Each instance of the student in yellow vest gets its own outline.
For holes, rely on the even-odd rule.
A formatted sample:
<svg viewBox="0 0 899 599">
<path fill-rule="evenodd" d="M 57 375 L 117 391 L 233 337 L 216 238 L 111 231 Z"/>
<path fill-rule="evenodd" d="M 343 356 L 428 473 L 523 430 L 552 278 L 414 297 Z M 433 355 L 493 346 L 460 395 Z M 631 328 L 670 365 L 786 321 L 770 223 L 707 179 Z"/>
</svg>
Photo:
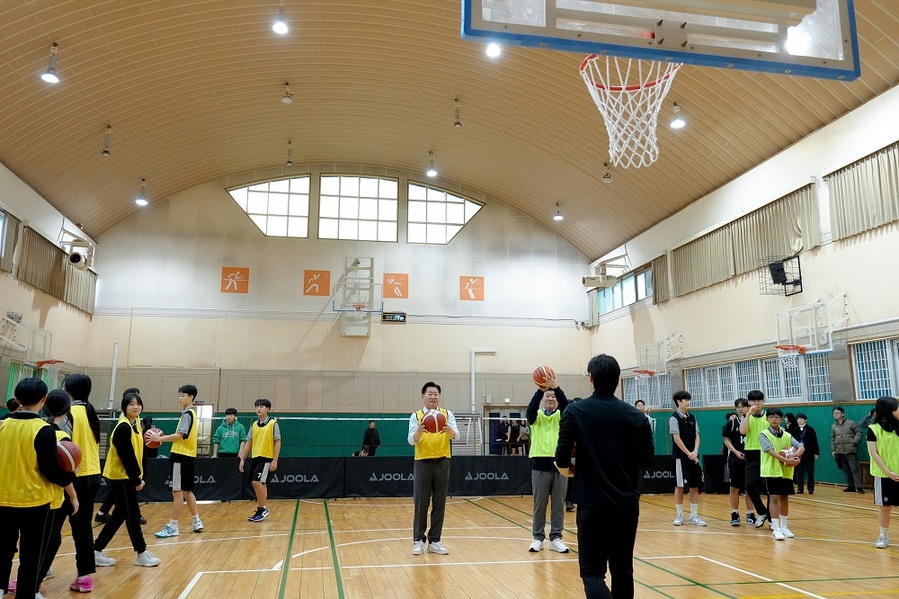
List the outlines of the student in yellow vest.
<svg viewBox="0 0 899 599">
<path fill-rule="evenodd" d="M 14 394 L 22 408 L 0 423 L 0 466 L 4 480 L 0 486 L 0 595 L 8 591 L 13 559 L 19 544 L 19 562 L 16 597 L 20 599 L 44 599 L 38 590 L 41 548 L 54 494 L 54 485 L 64 486 L 71 483 L 75 476 L 62 470 L 56 460 L 56 436 L 52 428 L 39 417 L 47 395 L 47 385 L 39 379 L 29 378 L 18 382 Z"/>
<path fill-rule="evenodd" d="M 138 393 L 128 393 L 123 398 L 121 404 L 122 413 L 112 433 L 103 473 L 108 482 L 114 501 L 114 508 L 95 541 L 95 550 L 101 555 L 123 523 L 125 523 L 133 548 L 137 555 L 134 562 L 135 566 L 150 567 L 159 565 L 160 560 L 148 550 L 141 528 L 137 494 L 145 485 L 142 464 L 144 441 L 139 422 L 140 415 L 143 409 L 142 399 Z"/>
<path fill-rule="evenodd" d="M 530 401 L 526 411 L 527 421 L 531 426 L 529 455 L 532 465 L 531 475 L 533 495 L 532 541 L 528 552 L 541 552 L 546 537 L 545 531 L 547 504 L 551 501 L 551 511 L 550 550 L 561 553 L 569 553 L 569 548 L 562 542 L 565 510 L 564 501 L 567 489 L 567 479 L 559 473 L 554 464 L 555 452 L 558 439 L 561 416 L 568 405 L 568 401 L 562 389 L 558 387 L 555 377 L 546 380 L 547 390 L 538 389 Z"/>
<path fill-rule="evenodd" d="M 95 498 L 101 483 L 101 476 L 99 452 L 100 432 L 100 422 L 96 412 L 89 400 L 92 384 L 90 377 L 84 374 L 70 374 L 64 379 L 63 387 L 70 397 L 72 402 L 68 424 L 71 428 L 66 431 L 82 452 L 82 460 L 74 484 L 80 509 L 73 513 L 71 503 L 65 501 L 62 508 L 68 516 L 75 548 L 77 577 L 69 586 L 70 590 L 81 592 L 91 592 L 93 588 L 92 574 L 96 571 L 96 567 L 106 567 L 114 565 L 115 560 L 111 558 L 105 559 L 96 557 L 93 546 L 92 512 Z"/>
<path fill-rule="evenodd" d="M 892 507 L 899 504 L 899 402 L 893 397 L 881 397 L 876 401 L 872 423 L 868 428 L 866 441 L 871 459 L 870 471 L 874 479 L 874 501 L 878 509 L 878 521 L 880 533 L 874 547 L 889 548 L 889 529 Z"/>
<path fill-rule="evenodd" d="M 58 552 L 62 539 L 61 532 L 66 516 L 62 509 L 63 503 L 68 499 L 76 513 L 80 507 L 77 500 L 74 484 L 70 483 L 64 488 L 53 487 L 53 497 L 50 507 L 50 515 L 45 533 L 45 539 L 42 545 L 42 554 L 39 572 L 39 581 L 52 576 L 52 564 Z M 60 425 L 65 422 L 70 411 L 71 401 L 69 396 L 63 389 L 56 389 L 49 392 L 42 411 L 46 417 L 46 421 L 54 431 L 57 442 L 71 439 L 65 431 L 61 430 Z"/>
<path fill-rule="evenodd" d="M 254 404 L 258 419 L 251 426 L 244 445 L 242 444 L 239 454 L 239 471 L 244 472 L 245 455 L 251 451 L 252 458 L 251 467 L 252 484 L 256 495 L 257 507 L 255 513 L 246 519 L 252 522 L 260 522 L 265 520 L 269 514 L 267 507 L 267 482 L 269 473 L 276 471 L 278 467 L 278 459 L 281 448 L 281 433 L 277 421 L 269 416 L 272 405 L 268 399 L 262 398 L 256 400 Z"/>
<path fill-rule="evenodd" d="M 774 540 L 782 540 L 795 537 L 788 526 L 789 504 L 789 496 L 794 494 L 793 480 L 793 471 L 804 451 L 804 447 L 780 426 L 783 419 L 783 412 L 778 408 L 773 408 L 766 411 L 768 427 L 760 433 L 759 440 L 761 455 L 761 475 L 766 485 L 770 501 L 770 520 L 772 524 Z M 789 456 L 782 455 L 781 451 L 789 451 Z"/>
<path fill-rule="evenodd" d="M 764 393 L 759 390 L 752 390 L 746 395 L 749 403 L 749 411 L 742 419 L 740 423 L 739 432 L 745 439 L 744 453 L 745 461 L 745 491 L 756 511 L 758 516 L 747 514 L 746 524 L 752 524 L 757 528 L 762 528 L 770 518 L 767 506 L 768 502 L 762 502 L 761 491 L 765 491 L 764 485 L 760 479 L 761 450 L 759 444 L 759 435 L 767 426 L 764 406 L 765 398 Z"/>
<path fill-rule="evenodd" d="M 436 382 L 429 381 L 422 387 L 421 396 L 424 408 L 411 414 L 407 439 L 410 445 L 414 446 L 413 492 L 414 506 L 413 541 L 412 555 L 421 555 L 424 551 L 424 542 L 428 541 L 428 552 L 440 554 L 448 554 L 448 550 L 440 542 L 442 532 L 449 481 L 451 452 L 450 441 L 459 435 L 454 415 L 451 411 L 439 407 L 441 388 Z M 421 421 L 425 414 L 432 410 L 438 410 L 447 418 L 443 430 L 433 433 L 427 432 Z M 431 511 L 431 525 L 428 531 L 428 511 L 430 505 Z"/>
<path fill-rule="evenodd" d="M 185 501 L 192 516 L 192 526 L 195 533 L 203 531 L 203 524 L 199 516 L 196 497 L 193 492 L 198 430 L 197 416 L 193 404 L 197 395 L 197 387 L 189 384 L 180 387 L 178 391 L 178 400 L 182 408 L 181 416 L 176 431 L 168 435 L 157 434 L 151 439 L 158 442 L 173 442 L 170 456 L 173 503 L 171 520 L 155 536 L 159 538 L 167 538 L 179 535 L 178 521 Z"/>
</svg>

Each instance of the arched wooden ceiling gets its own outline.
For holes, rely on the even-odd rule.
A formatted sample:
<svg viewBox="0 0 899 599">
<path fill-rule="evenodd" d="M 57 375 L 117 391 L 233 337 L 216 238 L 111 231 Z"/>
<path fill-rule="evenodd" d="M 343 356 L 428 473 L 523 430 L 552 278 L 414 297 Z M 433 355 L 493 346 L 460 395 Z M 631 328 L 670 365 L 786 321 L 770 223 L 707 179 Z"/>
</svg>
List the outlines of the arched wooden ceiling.
<svg viewBox="0 0 899 599">
<path fill-rule="evenodd" d="M 486 59 L 481 45 L 460 40 L 460 2 L 453 0 L 294 0 L 284 5 L 292 32 L 280 38 L 270 28 L 279 7 L 277 1 L 217 0 L 184 1 L 12 0 L 0 3 L 0 161 L 94 238 L 137 210 L 133 201 L 145 176 L 149 197 L 156 201 L 211 179 L 285 163 L 288 139 L 293 143 L 293 163 L 354 163 L 423 171 L 431 149 L 443 179 L 477 189 L 552 227 L 593 260 L 818 129 L 899 83 L 899 14 L 895 0 L 856 0 L 862 75 L 854 83 L 686 66 L 679 73 L 666 102 L 678 101 L 691 123 L 679 133 L 659 126 L 660 160 L 648 168 L 615 171 L 613 185 L 600 184 L 609 148 L 603 123 L 578 74 L 582 55 L 510 46 L 498 60 Z M 53 87 L 38 79 L 47 64 L 51 41 L 59 44 L 58 68 L 62 81 Z M 101 157 L 106 124 L 113 126 L 110 158 Z M 460 99 L 462 128 L 454 128 L 454 98 Z M 560 224 L 550 222 L 558 201 L 567 217 Z M 295 102 L 279 102 L 288 81 Z"/>
</svg>

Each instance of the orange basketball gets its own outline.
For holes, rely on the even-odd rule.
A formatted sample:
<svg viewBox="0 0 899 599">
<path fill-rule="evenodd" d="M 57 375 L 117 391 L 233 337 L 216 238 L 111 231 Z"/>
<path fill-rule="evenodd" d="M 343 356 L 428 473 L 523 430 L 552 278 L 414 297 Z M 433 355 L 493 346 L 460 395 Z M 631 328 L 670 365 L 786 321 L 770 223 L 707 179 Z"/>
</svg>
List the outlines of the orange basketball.
<svg viewBox="0 0 899 599">
<path fill-rule="evenodd" d="M 146 447 L 151 448 L 158 448 L 163 444 L 160 442 L 155 442 L 150 440 L 151 434 L 155 435 L 156 434 L 162 435 L 164 433 L 159 429 L 154 427 L 147 430 L 144 435 Z"/>
<path fill-rule="evenodd" d="M 82 456 L 79 448 L 73 441 L 64 440 L 57 443 L 57 461 L 62 469 L 68 472 L 72 472 L 76 470 L 80 464 Z"/>
<path fill-rule="evenodd" d="M 536 368 L 533 373 L 533 379 L 536 385 L 541 389 L 546 390 L 547 388 L 547 379 L 555 379 L 556 376 L 552 368 L 546 365 L 541 365 Z"/>
<path fill-rule="evenodd" d="M 426 413 L 422 419 L 421 423 L 429 433 L 437 433 L 441 431 L 446 424 L 446 418 L 442 412 L 438 410 L 431 410 Z"/>
</svg>

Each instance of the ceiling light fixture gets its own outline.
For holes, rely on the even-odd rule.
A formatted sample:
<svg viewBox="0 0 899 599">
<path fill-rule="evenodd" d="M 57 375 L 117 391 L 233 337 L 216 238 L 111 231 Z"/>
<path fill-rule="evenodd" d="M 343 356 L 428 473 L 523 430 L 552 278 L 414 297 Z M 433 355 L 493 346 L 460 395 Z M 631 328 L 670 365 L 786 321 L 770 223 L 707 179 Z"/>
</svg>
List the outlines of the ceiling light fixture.
<svg viewBox="0 0 899 599">
<path fill-rule="evenodd" d="M 290 90 L 289 82 L 284 82 L 284 93 L 281 98 L 281 102 L 285 104 L 293 104 L 292 94 Z"/>
<path fill-rule="evenodd" d="M 289 140 L 287 147 L 287 157 L 286 166 L 293 166 L 292 157 L 293 152 L 292 148 L 292 144 Z"/>
<path fill-rule="evenodd" d="M 435 167 L 433 155 L 433 151 L 429 151 L 429 161 L 428 170 L 426 171 L 426 175 L 432 178 L 437 177 L 438 173 Z"/>
<path fill-rule="evenodd" d="M 145 190 L 145 179 L 141 177 L 140 188 L 140 192 L 139 196 L 135 200 L 135 204 L 142 207 L 148 205 L 148 201 L 146 197 Z"/>
<path fill-rule="evenodd" d="M 454 99 L 455 105 L 455 117 L 454 128 L 461 128 L 462 124 L 460 120 L 460 102 L 458 98 Z"/>
<path fill-rule="evenodd" d="M 485 52 L 488 57 L 492 58 L 496 58 L 500 56 L 502 52 L 502 47 L 498 43 L 492 42 L 486 46 Z"/>
<path fill-rule="evenodd" d="M 602 180 L 603 183 L 608 184 L 612 183 L 613 181 L 608 162 L 605 162 L 604 165 L 605 171 Z"/>
<path fill-rule="evenodd" d="M 670 127 L 673 129 L 679 129 L 683 128 L 686 124 L 686 120 L 680 115 L 681 108 L 676 101 L 673 106 L 674 117 L 670 123 Z"/>
<path fill-rule="evenodd" d="M 289 32 L 289 28 L 285 18 L 284 0 L 280 4 L 278 19 L 273 23 L 272 28 L 274 32 L 280 35 L 284 35 Z"/>
<path fill-rule="evenodd" d="M 55 84 L 59 82 L 60 80 L 58 76 L 56 67 L 59 48 L 58 44 L 55 42 L 51 44 L 50 51 L 50 56 L 47 70 L 40 76 L 42 80 L 48 83 Z"/>
<path fill-rule="evenodd" d="M 110 140 L 112 129 L 110 125 L 107 125 L 105 129 L 104 140 L 104 146 L 101 155 L 103 157 L 111 157 L 110 144 Z"/>
<path fill-rule="evenodd" d="M 557 209 L 556 214 L 552 218 L 556 221 L 560 221 L 564 219 L 559 203 L 557 201 L 556 205 Z"/>
</svg>

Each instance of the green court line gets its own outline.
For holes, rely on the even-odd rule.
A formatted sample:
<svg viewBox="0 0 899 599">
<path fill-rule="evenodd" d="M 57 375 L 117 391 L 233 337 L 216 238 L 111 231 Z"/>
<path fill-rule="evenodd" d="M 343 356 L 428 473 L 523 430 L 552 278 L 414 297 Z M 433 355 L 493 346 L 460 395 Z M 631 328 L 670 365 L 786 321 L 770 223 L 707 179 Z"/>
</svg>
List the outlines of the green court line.
<svg viewBox="0 0 899 599">
<path fill-rule="evenodd" d="M 289 575 L 289 566 L 292 554 L 292 548 L 294 536 L 296 532 L 300 505 L 300 500 L 296 499 L 295 511 L 290 536 L 288 540 L 286 555 L 283 561 L 282 566 L 281 578 L 278 598 L 283 599 L 285 595 L 288 573 Z"/>
<path fill-rule="evenodd" d="M 327 499 L 324 499 L 323 503 L 328 529 L 332 558 L 334 565 L 334 569 L 339 599 L 345 599 L 344 586 L 342 580 L 341 572 L 337 552 L 332 523 L 330 516 L 329 508 Z"/>
<path fill-rule="evenodd" d="M 466 499 L 469 503 L 478 507 L 483 510 L 496 516 L 532 534 L 532 529 L 519 523 L 480 504 L 469 499 Z M 490 497 L 485 497 L 485 498 L 514 511 L 532 516 L 532 514 L 506 504 Z M 574 554 L 578 554 L 577 550 L 569 548 L 569 551 Z M 575 534 L 567 529 L 563 529 L 570 533 Z"/>
</svg>

